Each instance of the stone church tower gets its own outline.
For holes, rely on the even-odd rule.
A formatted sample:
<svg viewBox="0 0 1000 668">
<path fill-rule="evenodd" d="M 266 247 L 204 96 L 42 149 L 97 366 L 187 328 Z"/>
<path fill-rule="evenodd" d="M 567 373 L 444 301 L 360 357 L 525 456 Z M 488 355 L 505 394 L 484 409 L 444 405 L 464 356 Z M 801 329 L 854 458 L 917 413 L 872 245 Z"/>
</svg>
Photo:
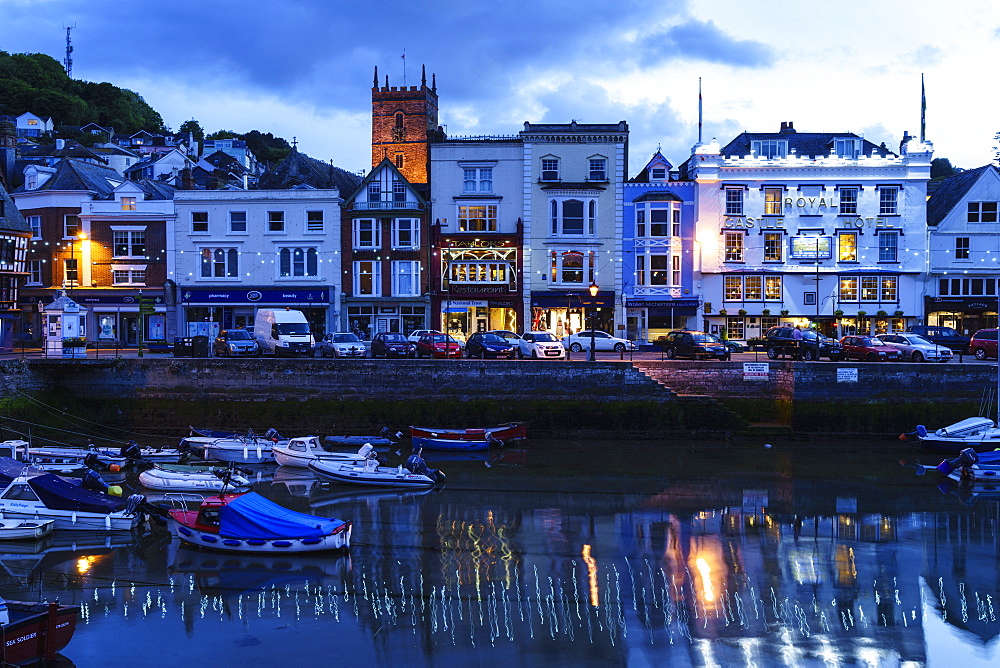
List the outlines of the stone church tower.
<svg viewBox="0 0 1000 668">
<path fill-rule="evenodd" d="M 433 76 L 431 86 L 427 86 L 425 67 L 422 67 L 421 86 L 411 86 L 389 87 L 387 75 L 384 87 L 379 88 L 377 67 L 376 66 L 372 92 L 372 167 L 377 166 L 384 158 L 388 158 L 411 184 L 429 184 L 430 143 L 442 139 L 444 133 L 438 125 L 438 96 L 436 90 L 436 82 Z"/>
</svg>

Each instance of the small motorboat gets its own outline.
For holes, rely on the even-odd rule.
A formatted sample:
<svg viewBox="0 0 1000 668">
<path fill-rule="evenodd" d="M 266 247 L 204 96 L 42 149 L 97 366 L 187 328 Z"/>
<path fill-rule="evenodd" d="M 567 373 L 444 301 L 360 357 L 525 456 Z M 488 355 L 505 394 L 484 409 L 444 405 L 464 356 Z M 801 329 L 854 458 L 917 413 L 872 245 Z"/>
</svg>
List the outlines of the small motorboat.
<svg viewBox="0 0 1000 668">
<path fill-rule="evenodd" d="M 333 452 L 325 450 L 316 436 L 290 438 L 286 443 L 276 444 L 272 447 L 275 461 L 280 465 L 303 468 L 307 468 L 310 461 L 320 460 L 344 463 L 363 464 L 367 452 Z M 366 445 L 371 449 L 372 444 L 364 443 L 360 446 L 363 451 Z"/>
<path fill-rule="evenodd" d="M 0 512 L 4 519 L 37 520 L 55 519 L 54 528 L 59 530 L 116 531 L 130 530 L 139 524 L 142 518 L 145 501 L 143 495 L 132 495 L 128 500 L 91 490 L 50 473 L 31 476 L 23 475 L 10 482 L 0 494 Z"/>
<path fill-rule="evenodd" d="M 459 429 L 433 428 L 413 426 L 409 427 L 411 438 L 420 438 L 435 439 L 435 441 L 444 440 L 487 442 L 492 444 L 503 445 L 514 441 L 525 440 L 527 436 L 527 423 L 521 422 L 511 422 L 485 428 L 471 428 Z"/>
<path fill-rule="evenodd" d="M 990 451 L 1000 448 L 1000 429 L 993 420 L 983 417 L 971 417 L 931 432 L 923 425 L 917 425 L 915 431 L 907 434 L 901 434 L 900 439 L 905 440 L 912 437 L 916 437 L 925 449 L 941 452 L 957 454 L 966 449 L 971 448 L 978 452 Z"/>
<path fill-rule="evenodd" d="M 70 475 L 80 473 L 88 467 L 83 463 L 83 459 L 74 452 L 71 457 L 48 458 L 41 458 L 36 462 L 29 453 L 29 442 L 22 440 L 7 440 L 0 443 L 0 458 L 9 459 L 16 462 L 20 462 L 22 466 L 30 465 L 37 470 Z M 88 453 L 84 452 L 84 457 Z"/>
<path fill-rule="evenodd" d="M 959 453 L 958 457 L 944 460 L 933 469 L 961 485 L 1000 484 L 1000 452 L 977 453 L 973 448 L 968 448 Z"/>
<path fill-rule="evenodd" d="M 383 428 L 378 436 L 359 436 L 337 435 L 328 436 L 324 439 L 327 444 L 338 447 L 359 448 L 365 444 L 370 444 L 376 447 L 381 447 L 395 445 L 403 437 L 403 433 L 399 431 L 393 433 L 386 427 Z"/>
<path fill-rule="evenodd" d="M 0 656 L 4 665 L 25 665 L 43 661 L 54 661 L 58 652 L 69 644 L 75 631 L 80 610 L 79 606 L 60 605 L 55 602 L 29 602 L 0 599 L 0 628 L 3 634 L 4 642 L 0 646 Z"/>
<path fill-rule="evenodd" d="M 310 552 L 330 550 L 348 550 L 350 546 L 352 522 L 304 514 L 285 508 L 251 491 L 245 494 L 225 494 L 206 498 L 197 510 L 173 509 L 168 511 L 172 531 L 186 544 L 220 551 L 246 553 L 271 553 Z"/>
<path fill-rule="evenodd" d="M 133 440 L 122 447 L 119 454 L 132 461 L 139 460 L 153 463 L 174 464 L 179 464 L 185 460 L 190 454 L 178 448 L 163 448 L 141 447 Z"/>
<path fill-rule="evenodd" d="M 308 466 L 321 480 L 380 487 L 417 488 L 434 486 L 439 480 L 424 474 L 411 472 L 401 465 L 397 467 L 384 467 L 376 465 L 357 465 L 319 460 L 314 460 L 309 462 Z"/>
<path fill-rule="evenodd" d="M 35 540 L 44 538 L 52 533 L 54 525 L 54 520 L 31 520 L 9 519 L 0 519 L 0 540 Z"/>
<path fill-rule="evenodd" d="M 414 448 L 422 448 L 428 450 L 454 452 L 473 452 L 486 451 L 493 445 L 499 447 L 503 446 L 503 442 L 489 437 L 477 440 L 469 439 L 453 439 L 413 436 L 411 440 Z"/>
<path fill-rule="evenodd" d="M 215 492 L 233 491 L 238 492 L 249 491 L 252 482 L 235 470 L 227 468 L 184 465 L 176 464 L 158 464 L 141 472 L 138 477 L 140 484 L 150 489 L 162 491 Z"/>
<path fill-rule="evenodd" d="M 128 464 L 128 458 L 107 450 L 102 450 L 93 446 L 85 448 L 66 446 L 46 446 L 38 447 L 29 445 L 27 454 L 31 462 L 45 467 L 50 470 L 61 465 L 75 465 L 84 464 L 87 459 L 96 460 L 101 468 L 111 471 L 119 471 Z"/>
</svg>

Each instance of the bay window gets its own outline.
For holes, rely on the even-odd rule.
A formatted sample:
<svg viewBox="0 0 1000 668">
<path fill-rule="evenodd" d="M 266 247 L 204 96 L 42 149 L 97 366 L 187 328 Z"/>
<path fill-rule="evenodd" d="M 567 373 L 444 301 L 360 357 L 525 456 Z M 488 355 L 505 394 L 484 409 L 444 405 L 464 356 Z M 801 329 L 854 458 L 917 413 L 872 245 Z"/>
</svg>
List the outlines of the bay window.
<svg viewBox="0 0 1000 668">
<path fill-rule="evenodd" d="M 592 251 L 551 251 L 550 256 L 550 275 L 552 283 L 574 286 L 588 285 L 596 281 L 595 268 L 596 254 Z"/>
<path fill-rule="evenodd" d="M 497 232 L 497 205 L 493 204 L 477 204 L 475 205 L 460 205 L 458 208 L 458 227 L 461 232 Z"/>
</svg>

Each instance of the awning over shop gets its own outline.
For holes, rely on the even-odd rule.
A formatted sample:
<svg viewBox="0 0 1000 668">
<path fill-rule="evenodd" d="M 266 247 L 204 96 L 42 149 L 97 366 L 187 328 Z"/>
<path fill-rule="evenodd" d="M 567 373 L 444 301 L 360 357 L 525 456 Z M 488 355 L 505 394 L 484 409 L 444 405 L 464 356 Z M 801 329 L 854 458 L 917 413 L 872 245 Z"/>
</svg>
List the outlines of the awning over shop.
<svg viewBox="0 0 1000 668">
<path fill-rule="evenodd" d="M 543 308 L 577 308 L 584 307 L 615 308 L 615 291 L 600 291 L 595 298 L 585 291 L 561 292 L 553 291 L 551 292 L 531 292 L 531 306 Z"/>
</svg>

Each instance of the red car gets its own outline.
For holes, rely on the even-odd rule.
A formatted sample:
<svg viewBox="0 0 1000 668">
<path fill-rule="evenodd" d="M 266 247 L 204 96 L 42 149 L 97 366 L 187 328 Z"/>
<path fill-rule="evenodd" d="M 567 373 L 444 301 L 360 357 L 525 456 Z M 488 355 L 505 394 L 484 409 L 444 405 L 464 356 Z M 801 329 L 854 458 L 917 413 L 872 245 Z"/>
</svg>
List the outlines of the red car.
<svg viewBox="0 0 1000 668">
<path fill-rule="evenodd" d="M 998 328 L 978 330 L 972 337 L 969 344 L 968 349 L 978 360 L 984 360 L 990 358 L 998 359 Z"/>
<path fill-rule="evenodd" d="M 420 337 L 416 344 L 415 357 L 420 358 L 424 357 L 445 358 L 454 357 L 459 359 L 462 355 L 462 346 L 457 340 L 449 335 L 437 333 L 438 334 L 426 334 Z"/>
<path fill-rule="evenodd" d="M 858 336 L 846 336 L 841 339 L 844 358 L 866 361 L 900 361 L 903 353 L 897 348 L 886 344 L 876 337 L 864 335 Z"/>
</svg>

